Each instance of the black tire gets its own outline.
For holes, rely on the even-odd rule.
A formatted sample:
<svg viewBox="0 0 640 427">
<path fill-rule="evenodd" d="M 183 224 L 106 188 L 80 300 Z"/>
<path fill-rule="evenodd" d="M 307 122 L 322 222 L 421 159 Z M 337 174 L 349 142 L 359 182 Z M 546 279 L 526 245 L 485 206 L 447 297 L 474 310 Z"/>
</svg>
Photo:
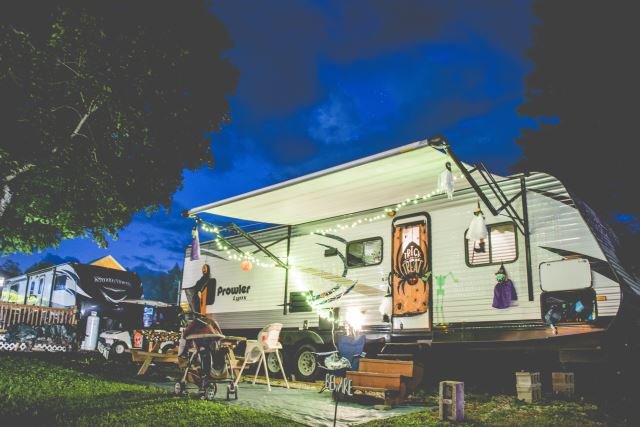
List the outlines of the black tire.
<svg viewBox="0 0 640 427">
<path fill-rule="evenodd" d="M 174 394 L 178 396 L 180 396 L 184 394 L 185 388 L 185 384 L 181 382 L 176 382 L 174 385 Z"/>
<path fill-rule="evenodd" d="M 234 386 L 232 382 L 231 384 L 227 385 L 226 398 L 227 402 L 231 400 L 230 396 L 233 395 L 234 395 L 234 399 L 237 400 L 237 387 Z"/>
<path fill-rule="evenodd" d="M 161 353 L 166 354 L 170 351 L 175 348 L 175 344 L 168 344 L 162 347 L 161 348 Z"/>
<path fill-rule="evenodd" d="M 303 344 L 296 350 L 293 362 L 293 366 L 296 379 L 304 381 L 312 381 L 314 380 L 319 369 L 319 367 L 315 353 L 318 351 L 314 344 L 306 343 L 308 344 Z"/>
<path fill-rule="evenodd" d="M 209 401 L 214 401 L 216 393 L 217 393 L 217 385 L 214 383 L 209 383 L 205 388 L 203 398 Z"/>
<path fill-rule="evenodd" d="M 275 352 L 266 354 L 266 358 L 267 366 L 270 376 L 277 377 L 281 377 L 282 374 Z M 278 350 L 280 358 L 284 366 L 284 361 L 282 352 Z"/>
<path fill-rule="evenodd" d="M 119 341 L 115 343 L 114 344 L 112 348 L 113 354 L 118 357 L 123 355 L 124 354 L 127 347 L 126 346 L 123 342 Z"/>
</svg>

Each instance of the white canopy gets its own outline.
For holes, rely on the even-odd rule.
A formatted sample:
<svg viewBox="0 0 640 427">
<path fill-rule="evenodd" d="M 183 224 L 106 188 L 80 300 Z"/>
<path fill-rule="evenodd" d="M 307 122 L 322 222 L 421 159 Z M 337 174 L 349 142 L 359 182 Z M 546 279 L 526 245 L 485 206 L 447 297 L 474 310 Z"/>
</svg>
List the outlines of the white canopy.
<svg viewBox="0 0 640 427">
<path fill-rule="evenodd" d="M 301 224 L 327 218 L 393 205 L 418 195 L 427 194 L 437 189 L 438 176 L 445 170 L 445 164 L 449 159 L 448 155 L 432 147 L 424 140 L 368 157 L 227 199 L 191 209 L 188 214 L 193 215 L 204 212 L 234 218 L 272 224 L 291 225 Z M 456 190 L 470 186 L 463 177 L 456 181 Z M 461 174 L 452 161 L 453 176 Z"/>
</svg>

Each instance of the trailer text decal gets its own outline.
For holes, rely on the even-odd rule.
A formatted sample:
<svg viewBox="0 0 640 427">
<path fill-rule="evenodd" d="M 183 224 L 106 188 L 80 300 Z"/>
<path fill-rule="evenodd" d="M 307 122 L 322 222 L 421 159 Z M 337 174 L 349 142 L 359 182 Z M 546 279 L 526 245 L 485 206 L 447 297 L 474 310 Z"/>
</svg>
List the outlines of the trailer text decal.
<svg viewBox="0 0 640 427">
<path fill-rule="evenodd" d="M 236 286 L 230 287 L 225 287 L 221 286 L 217 288 L 216 296 L 233 295 L 233 301 L 241 301 L 247 299 L 247 294 L 249 293 L 251 286 L 240 285 Z"/>
</svg>

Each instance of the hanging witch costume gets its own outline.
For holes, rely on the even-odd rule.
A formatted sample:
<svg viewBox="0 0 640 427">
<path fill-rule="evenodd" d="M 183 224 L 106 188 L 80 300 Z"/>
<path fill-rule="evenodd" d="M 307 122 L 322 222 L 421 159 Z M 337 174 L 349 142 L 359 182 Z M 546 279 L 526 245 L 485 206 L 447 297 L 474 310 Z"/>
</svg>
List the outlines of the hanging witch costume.
<svg viewBox="0 0 640 427">
<path fill-rule="evenodd" d="M 499 309 L 509 308 L 511 306 L 512 302 L 517 300 L 517 293 L 512 281 L 508 278 L 503 264 L 502 263 L 496 274 L 497 283 L 494 288 L 494 297 L 492 307 Z"/>
</svg>

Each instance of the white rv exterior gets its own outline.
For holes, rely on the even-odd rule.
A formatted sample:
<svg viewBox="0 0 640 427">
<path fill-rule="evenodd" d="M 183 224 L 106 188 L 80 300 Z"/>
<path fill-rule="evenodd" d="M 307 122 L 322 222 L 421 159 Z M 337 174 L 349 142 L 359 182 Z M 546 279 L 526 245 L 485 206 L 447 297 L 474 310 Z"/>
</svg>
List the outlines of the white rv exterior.
<svg viewBox="0 0 640 427">
<path fill-rule="evenodd" d="M 453 198 L 434 192 L 435 182 L 450 156 L 423 142 L 268 188 L 191 210 L 190 215 L 209 213 L 280 225 L 250 234 L 290 268 L 254 265 L 250 272 L 242 271 L 233 251 L 221 249 L 215 241 L 202 243 L 200 260 L 190 261 L 191 248 L 185 252 L 183 287 L 198 281 L 202 265 L 208 263 L 217 282 L 215 300 L 206 310 L 225 330 L 253 333 L 269 323 L 280 322 L 292 334 L 315 331 L 320 338 L 284 339 L 290 358 L 298 353 L 296 347 L 313 342 L 317 348 L 326 337 L 320 320 L 326 307 L 338 308 L 338 322 L 359 322 L 364 333 L 387 342 L 406 335 L 435 344 L 453 342 L 518 341 L 582 334 L 605 330 L 621 309 L 622 285 L 639 294 L 640 286 L 627 275 L 625 284 L 620 278 L 625 273 L 616 263 L 609 247 L 601 241 L 607 230 L 595 234 L 591 229 L 604 225 L 585 222 L 585 214 L 558 180 L 542 173 L 504 177 L 492 176 L 517 213 L 525 219 L 527 234 L 520 231 L 517 222 L 503 210 L 494 216 L 480 199 L 478 189 L 495 207 L 504 203 L 487 183 L 475 189 L 464 173 L 457 181 Z M 424 224 L 428 238 L 428 302 L 425 313 L 382 317 L 394 303 L 388 295 L 389 287 L 401 287 L 394 264 L 399 253 L 393 244 L 394 228 L 409 224 Z M 540 296 L 593 289 L 595 309 L 588 321 L 554 330 L 544 323 Z M 355 282 L 353 289 L 338 300 L 306 312 L 291 312 L 292 294 L 312 291 L 313 296 L 331 290 L 338 284 L 345 288 Z M 477 253 L 465 237 L 475 208 L 480 202 L 490 233 L 489 252 Z M 502 263 L 515 287 L 517 298 L 508 308 L 493 308 L 495 273 Z M 241 234 L 228 238 L 231 243 L 265 263 L 274 262 Z M 349 246 L 362 251 L 366 266 L 349 264 Z M 461 173 L 460 167 L 454 167 L 454 174 Z"/>
</svg>

